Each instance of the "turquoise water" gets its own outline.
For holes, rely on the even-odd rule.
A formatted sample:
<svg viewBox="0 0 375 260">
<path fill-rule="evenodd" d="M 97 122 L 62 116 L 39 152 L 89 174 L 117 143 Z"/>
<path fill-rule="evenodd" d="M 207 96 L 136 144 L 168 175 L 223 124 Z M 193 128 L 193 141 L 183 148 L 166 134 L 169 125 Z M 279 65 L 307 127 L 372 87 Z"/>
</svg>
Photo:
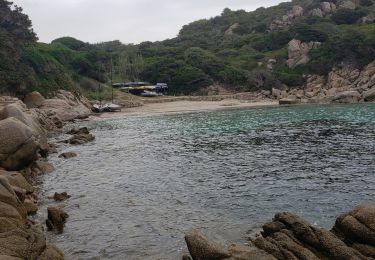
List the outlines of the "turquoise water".
<svg viewBox="0 0 375 260">
<path fill-rule="evenodd" d="M 301 215 L 316 226 L 328 228 L 332 226 L 337 215 L 349 210 L 354 206 L 375 199 L 375 104 L 362 105 L 295 106 L 289 107 L 248 109 L 128 118 L 88 123 L 96 137 L 96 142 L 76 147 L 62 146 L 60 151 L 75 151 L 79 156 L 68 161 L 55 157 L 51 159 L 58 170 L 54 173 L 43 177 L 42 193 L 44 197 L 52 195 L 55 191 L 66 191 L 72 195 L 71 199 L 61 204 L 70 215 L 64 235 L 50 237 L 64 251 L 69 259 L 176 259 L 186 250 L 183 238 L 184 231 L 199 227 L 213 238 L 225 244 L 235 241 L 245 241 L 248 232 L 257 229 L 277 212 L 288 211 Z M 43 207 L 54 203 L 45 199 Z"/>
</svg>

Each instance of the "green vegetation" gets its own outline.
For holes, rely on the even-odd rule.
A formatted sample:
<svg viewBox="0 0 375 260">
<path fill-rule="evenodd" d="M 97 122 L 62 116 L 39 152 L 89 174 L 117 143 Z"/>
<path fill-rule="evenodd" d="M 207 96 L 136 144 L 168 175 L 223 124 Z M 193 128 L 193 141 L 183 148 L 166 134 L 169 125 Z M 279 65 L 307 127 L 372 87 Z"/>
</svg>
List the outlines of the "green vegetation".
<svg viewBox="0 0 375 260">
<path fill-rule="evenodd" d="M 23 93 L 36 90 L 46 94 L 59 88 L 72 89 L 79 89 L 91 98 L 100 98 L 97 93 L 99 83 L 110 83 L 111 73 L 115 82 L 137 81 L 162 82 L 168 83 L 172 94 L 184 94 L 201 93 L 204 88 L 214 84 L 238 91 L 269 89 L 285 84 L 291 86 L 301 86 L 304 81 L 303 75 L 310 73 L 327 74 L 335 65 L 345 62 L 361 68 L 375 59 L 375 23 L 367 19 L 365 23 L 360 21 L 364 17 L 375 16 L 374 0 L 364 0 L 356 1 L 357 5 L 356 9 L 338 8 L 336 12 L 320 17 L 310 15 L 310 11 L 321 7 L 321 0 L 295 0 L 269 8 L 260 8 L 253 12 L 247 12 L 243 10 L 233 11 L 227 8 L 219 16 L 206 20 L 199 20 L 183 27 L 176 38 L 158 42 L 144 42 L 138 45 L 125 45 L 118 41 L 107 42 L 98 44 L 89 44 L 70 37 L 56 39 L 50 44 L 37 43 L 29 20 L 20 8 L 11 8 L 11 4 L 4 0 L 0 0 L 0 92 Z M 303 42 L 318 41 L 322 43 L 320 48 L 310 52 L 311 61 L 307 64 L 291 69 L 284 64 L 288 57 L 286 46 L 291 39 L 298 39 Z M 288 14 L 296 4 L 304 8 L 304 16 L 294 18 L 290 25 L 281 30 L 269 30 L 272 22 Z M 276 62 L 271 70 L 267 64 L 270 59 Z M 339 5 L 341 0 L 332 1 Z M 3 17 L 11 17 L 11 22 Z"/>
</svg>

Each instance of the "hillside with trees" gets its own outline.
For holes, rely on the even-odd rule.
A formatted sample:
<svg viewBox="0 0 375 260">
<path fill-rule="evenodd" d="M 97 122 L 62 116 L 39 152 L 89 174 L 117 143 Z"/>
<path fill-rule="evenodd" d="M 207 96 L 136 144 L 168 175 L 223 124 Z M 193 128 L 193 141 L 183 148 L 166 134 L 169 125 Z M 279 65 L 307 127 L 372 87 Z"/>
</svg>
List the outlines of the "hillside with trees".
<svg viewBox="0 0 375 260">
<path fill-rule="evenodd" d="M 109 83 L 112 66 L 115 82 L 136 81 L 162 82 L 169 83 L 171 94 L 205 94 L 207 87 L 214 85 L 234 92 L 276 88 L 285 85 L 298 87 L 302 85 L 307 74 L 327 74 L 335 65 L 346 64 L 361 68 L 375 59 L 375 0 L 337 0 L 331 1 L 309 0 L 296 0 L 268 8 L 260 8 L 252 12 L 242 10 L 234 11 L 226 8 L 220 16 L 197 21 L 183 27 L 176 38 L 158 42 L 144 42 L 138 45 L 125 45 L 118 41 L 95 44 L 90 44 L 68 37 L 57 39 L 50 44 L 38 43 L 30 21 L 20 8 L 12 8 L 9 2 L 0 0 L 0 53 L 1 57 L 0 72 L 0 91 L 5 92 L 18 93 L 36 90 L 46 94 L 59 88 L 94 91 L 98 83 Z"/>
</svg>

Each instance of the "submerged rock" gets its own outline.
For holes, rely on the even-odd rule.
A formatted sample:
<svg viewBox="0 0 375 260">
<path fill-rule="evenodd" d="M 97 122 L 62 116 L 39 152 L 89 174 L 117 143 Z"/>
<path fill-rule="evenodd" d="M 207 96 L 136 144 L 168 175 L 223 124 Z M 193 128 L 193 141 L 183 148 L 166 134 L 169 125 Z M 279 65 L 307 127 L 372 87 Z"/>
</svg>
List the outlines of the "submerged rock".
<svg viewBox="0 0 375 260">
<path fill-rule="evenodd" d="M 77 156 L 77 154 L 73 152 L 66 152 L 61 154 L 60 153 L 59 158 L 61 158 L 68 159 L 73 158 Z"/>
<path fill-rule="evenodd" d="M 67 194 L 67 192 L 58 193 L 56 192 L 53 197 L 55 201 L 63 201 L 69 199 L 71 196 Z"/>
<path fill-rule="evenodd" d="M 80 128 L 74 128 L 67 132 L 66 134 L 72 135 L 79 134 L 88 134 L 90 133 L 87 127 L 82 127 Z"/>
<path fill-rule="evenodd" d="M 87 127 L 83 127 L 78 129 L 73 129 L 66 133 L 72 135 L 74 135 L 67 141 L 71 144 L 76 145 L 86 144 L 85 143 L 95 140 L 95 139 L 94 135 L 90 134 L 90 133 Z"/>
</svg>

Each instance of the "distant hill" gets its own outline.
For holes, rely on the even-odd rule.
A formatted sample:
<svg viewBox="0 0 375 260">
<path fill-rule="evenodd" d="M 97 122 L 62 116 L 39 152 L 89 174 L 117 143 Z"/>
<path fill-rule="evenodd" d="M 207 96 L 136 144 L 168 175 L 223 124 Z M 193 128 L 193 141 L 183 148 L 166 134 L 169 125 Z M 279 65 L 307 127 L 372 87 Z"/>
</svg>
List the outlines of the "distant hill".
<svg viewBox="0 0 375 260">
<path fill-rule="evenodd" d="M 45 93 L 58 88 L 70 88 L 95 89 L 95 82 L 108 82 L 112 62 L 115 81 L 130 81 L 137 80 L 169 83 L 171 92 L 177 94 L 206 93 L 209 86 L 216 86 L 232 91 L 245 91 L 280 87 L 284 84 L 297 87 L 303 85 L 306 74 L 326 74 L 336 65 L 347 63 L 359 68 L 375 60 L 375 0 L 343 0 L 331 1 L 309 0 L 296 0 L 268 8 L 260 8 L 252 12 L 225 10 L 217 17 L 197 21 L 183 27 L 176 38 L 158 42 L 144 42 L 138 45 L 124 45 L 117 41 L 92 45 L 69 37 L 58 39 L 49 44 L 38 43 L 31 37 L 26 44 L 18 46 L 20 55 L 17 59 L 9 62 L 17 65 L 25 74 L 12 81 L 4 76 L 7 65 L 0 67 L 0 90 L 13 92 L 37 90 Z M 0 39 L 3 39 L 4 31 L 8 30 L 4 22 L 0 21 Z M 0 0 L 1 13 L 10 8 L 4 0 Z M 4 45 L 0 42 L 0 55 L 7 55 Z M 31 24 L 24 27 L 32 34 Z"/>
</svg>

